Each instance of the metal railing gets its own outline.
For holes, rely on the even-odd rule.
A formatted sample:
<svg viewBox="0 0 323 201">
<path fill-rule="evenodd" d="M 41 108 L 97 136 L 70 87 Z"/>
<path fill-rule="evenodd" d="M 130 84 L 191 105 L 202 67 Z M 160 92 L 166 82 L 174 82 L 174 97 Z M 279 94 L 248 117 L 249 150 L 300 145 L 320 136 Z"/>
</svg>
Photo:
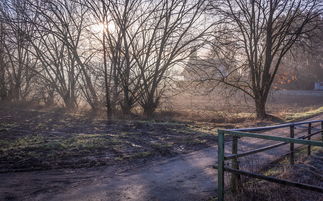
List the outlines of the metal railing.
<svg viewBox="0 0 323 201">
<path fill-rule="evenodd" d="M 218 170 L 218 200 L 223 201 L 225 188 L 224 181 L 224 172 L 226 171 L 232 173 L 230 184 L 231 189 L 235 190 L 241 187 L 240 175 L 256 178 L 282 184 L 319 192 L 323 192 L 323 188 L 322 187 L 285 180 L 246 171 L 240 170 L 238 158 L 261 152 L 275 148 L 283 145 L 290 144 L 289 160 L 291 165 L 294 165 L 295 155 L 294 157 L 295 149 L 294 144 L 298 144 L 307 145 L 307 152 L 309 156 L 311 153 L 311 146 L 318 146 L 323 147 L 323 142 L 310 140 L 311 137 L 320 133 L 321 133 L 323 141 L 323 120 L 315 120 L 313 121 L 298 122 L 265 127 L 250 128 L 218 130 L 218 166 L 216 167 Z M 248 137 L 276 141 L 280 142 L 273 145 L 267 146 L 238 154 L 238 141 L 240 137 Z M 281 128 L 289 128 L 290 130 L 289 137 L 283 137 L 253 133 L 250 132 L 266 131 Z M 227 135 L 232 136 L 232 146 L 230 155 L 225 155 L 225 145 L 224 136 Z M 307 135 L 305 135 L 295 138 L 295 128 L 307 129 Z M 228 167 L 223 163 L 227 160 L 232 160 L 231 167 Z M 320 123 L 320 129 L 313 127 L 314 123 Z"/>
</svg>

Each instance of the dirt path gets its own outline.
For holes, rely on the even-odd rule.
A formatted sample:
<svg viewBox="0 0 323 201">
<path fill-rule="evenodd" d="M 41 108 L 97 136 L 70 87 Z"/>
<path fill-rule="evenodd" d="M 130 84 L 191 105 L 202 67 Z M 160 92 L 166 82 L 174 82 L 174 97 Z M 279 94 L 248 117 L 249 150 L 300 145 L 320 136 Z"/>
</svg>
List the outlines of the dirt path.
<svg viewBox="0 0 323 201">
<path fill-rule="evenodd" d="M 64 200 L 77 200 L 81 201 L 86 200 L 92 201 L 97 200 L 177 200 L 197 200 L 202 197 L 206 197 L 215 191 L 215 179 L 213 165 L 215 161 L 216 153 L 216 148 L 212 147 L 207 149 L 182 156 L 176 157 L 159 162 L 154 162 L 146 166 L 123 172 L 116 171 L 110 168 L 97 170 L 86 170 L 86 169 L 71 171 L 50 171 L 22 173 L 0 174 L 1 180 L 0 189 L 1 193 L 0 200 L 22 200 L 55 200 L 59 201 Z"/>
<path fill-rule="evenodd" d="M 109 200 L 114 201 L 133 200 L 137 201 L 146 200 L 165 201 L 174 200 L 178 201 L 203 200 L 215 195 L 217 186 L 216 181 L 216 171 L 211 166 L 216 163 L 217 157 L 217 147 L 211 147 L 209 148 L 157 162 L 152 162 L 143 166 L 121 171 L 115 167 L 88 169 L 66 170 L 57 170 L 34 172 L 14 173 L 0 174 L 0 200 L 37 200 L 60 201 L 64 200 L 75 201 L 104 201 Z M 272 150 L 260 153 L 251 157 L 244 158 L 241 164 L 245 168 L 253 170 L 257 169 L 288 153 L 288 146 L 283 146 Z M 239 149 L 244 151 L 255 148 L 275 143 L 256 139 L 251 140 L 246 138 L 242 140 L 239 145 Z M 287 136 L 289 129 L 279 129 L 269 133 L 278 136 Z M 296 129 L 296 138 L 305 129 Z M 322 119 L 323 115 L 320 115 L 312 119 Z"/>
</svg>

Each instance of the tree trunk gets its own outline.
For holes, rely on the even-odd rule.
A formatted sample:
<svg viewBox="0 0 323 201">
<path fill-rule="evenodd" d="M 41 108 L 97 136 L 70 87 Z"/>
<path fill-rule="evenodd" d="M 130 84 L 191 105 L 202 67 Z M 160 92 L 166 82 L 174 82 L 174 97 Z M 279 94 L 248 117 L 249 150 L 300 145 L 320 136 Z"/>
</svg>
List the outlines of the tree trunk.
<svg viewBox="0 0 323 201">
<path fill-rule="evenodd" d="M 256 99 L 255 97 L 256 113 L 256 117 L 259 119 L 265 119 L 267 116 L 265 105 L 266 105 L 266 99 L 263 97 L 257 97 Z"/>
<path fill-rule="evenodd" d="M 110 120 L 112 117 L 113 112 L 112 109 L 111 103 L 110 86 L 110 80 L 108 76 L 107 56 L 107 54 L 106 37 L 105 32 L 103 32 L 102 37 L 103 52 L 104 72 L 104 79 L 105 89 L 105 93 L 106 115 L 108 120 Z"/>
<path fill-rule="evenodd" d="M 2 101 L 6 99 L 7 97 L 7 92 L 5 80 L 5 72 L 6 74 L 5 67 L 4 55 L 5 53 L 4 45 L 5 37 L 3 24 L 1 21 L 0 23 L 0 101 Z"/>
<path fill-rule="evenodd" d="M 150 104 L 149 104 L 147 105 L 146 105 L 143 107 L 144 111 L 144 116 L 148 118 L 151 118 L 152 117 L 154 112 L 155 112 L 156 108 L 154 105 Z"/>
<path fill-rule="evenodd" d="M 153 99 L 155 98 L 151 98 L 147 100 L 147 102 L 142 105 L 142 106 L 144 110 L 144 116 L 149 117 L 147 118 L 151 118 L 153 115 L 153 114 L 155 111 L 158 105 L 158 100 Z"/>
<path fill-rule="evenodd" d="M 124 115 L 128 115 L 131 114 L 131 110 L 133 107 L 134 102 L 132 97 L 129 94 L 129 90 L 127 85 L 126 84 L 123 88 L 123 94 L 124 92 L 122 103 L 121 101 L 121 106 L 122 112 Z"/>
<path fill-rule="evenodd" d="M 44 102 L 46 106 L 50 106 L 54 105 L 55 101 L 54 103 L 54 91 L 49 91 L 46 97 L 46 94 L 44 97 Z"/>
<path fill-rule="evenodd" d="M 20 101 L 21 100 L 20 91 L 21 91 L 20 88 L 21 85 L 19 80 L 16 80 L 16 83 L 14 85 L 12 89 L 12 94 L 11 99 L 15 101 L 16 102 Z"/>
<path fill-rule="evenodd" d="M 69 109 L 73 109 L 72 110 L 76 108 L 77 106 L 76 100 L 73 96 L 67 95 L 66 95 L 63 100 L 64 100 L 65 107 Z"/>
<path fill-rule="evenodd" d="M 130 101 L 129 98 L 125 97 L 124 96 L 123 104 L 122 102 L 121 107 L 123 115 L 127 115 L 131 114 L 131 110 L 133 106 L 131 99 Z"/>
<path fill-rule="evenodd" d="M 0 58 L 0 100 L 2 100 L 2 101 L 6 99 L 7 97 L 7 92 L 5 80 L 5 74 L 4 63 L 2 59 L 3 58 Z M 0 56 L 1 57 L 1 54 Z"/>
<path fill-rule="evenodd" d="M 132 106 L 130 103 L 126 102 L 123 104 L 122 105 L 121 109 L 122 107 L 122 111 L 123 115 L 127 115 L 131 114 L 131 110 Z"/>
</svg>

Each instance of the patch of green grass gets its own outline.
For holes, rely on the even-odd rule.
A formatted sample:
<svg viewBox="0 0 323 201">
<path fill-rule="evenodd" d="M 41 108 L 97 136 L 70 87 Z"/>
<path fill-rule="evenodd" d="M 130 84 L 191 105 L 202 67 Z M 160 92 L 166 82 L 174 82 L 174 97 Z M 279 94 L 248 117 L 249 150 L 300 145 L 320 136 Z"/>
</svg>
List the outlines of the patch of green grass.
<svg viewBox="0 0 323 201">
<path fill-rule="evenodd" d="M 9 147 L 11 143 L 7 140 L 0 140 L 0 150 L 2 150 L 8 147 L 8 145 Z"/>
<path fill-rule="evenodd" d="M 174 144 L 170 143 L 155 143 L 151 145 L 154 151 L 164 156 L 169 155 L 173 154 L 172 153 L 172 145 Z"/>
<path fill-rule="evenodd" d="M 194 145 L 206 143 L 206 140 L 205 139 L 201 139 L 193 137 L 186 137 L 188 138 L 184 138 L 180 140 L 181 143 L 189 145 Z"/>
<path fill-rule="evenodd" d="M 16 126 L 15 124 L 11 123 L 6 123 L 0 122 L 0 136 L 2 133 L 1 132 L 10 130 L 10 128 L 12 128 Z"/>
<path fill-rule="evenodd" d="M 142 133 L 138 132 L 134 132 L 130 131 L 132 132 L 128 131 L 130 132 L 126 132 L 122 131 L 124 132 L 120 132 L 120 134 L 117 134 L 122 136 L 135 135 L 139 135 Z"/>
<path fill-rule="evenodd" d="M 14 123 L 8 123 L 0 122 L 0 127 L 14 127 L 17 125 Z"/>
<path fill-rule="evenodd" d="M 153 155 L 153 152 L 145 151 L 146 152 L 141 152 L 130 155 L 130 158 L 134 159 L 139 158 L 143 158 L 148 157 Z"/>
<path fill-rule="evenodd" d="M 164 142 L 166 143 L 154 143 L 150 145 L 155 149 L 160 150 L 168 149 L 172 147 L 173 145 L 173 143 L 168 143 Z"/>
<path fill-rule="evenodd" d="M 263 175 L 268 176 L 274 176 L 279 174 L 280 172 L 281 174 L 281 170 L 278 168 L 272 168 L 268 170 L 263 173 Z"/>
<path fill-rule="evenodd" d="M 5 154 L 15 153 L 16 154 L 30 151 L 43 153 L 51 155 L 60 154 L 61 151 L 68 155 L 73 155 L 86 152 L 87 151 L 100 150 L 105 149 L 110 146 L 121 143 L 123 142 L 117 138 L 102 134 L 78 134 L 78 135 L 65 138 L 67 137 L 46 138 L 40 135 L 30 135 L 19 138 L 13 141 L 7 140 L 0 140 L 0 150 Z"/>
<path fill-rule="evenodd" d="M 319 108 L 311 110 L 305 112 L 293 113 L 285 113 L 283 116 L 284 119 L 288 122 L 297 121 L 309 118 L 319 114 L 323 113 L 323 107 L 319 107 Z"/>
<path fill-rule="evenodd" d="M 10 144 L 11 145 L 7 148 L 17 149 L 21 149 L 29 147 L 36 147 L 41 145 L 45 142 L 43 137 L 40 135 L 29 135 L 17 139 L 17 140 Z"/>
<path fill-rule="evenodd" d="M 116 144 L 122 143 L 123 142 L 116 137 L 112 137 L 108 135 L 104 134 L 77 134 L 79 135 L 70 138 L 64 141 L 64 145 L 65 144 L 67 148 L 85 149 L 91 150 L 98 149 L 103 149 L 109 146 Z"/>
<path fill-rule="evenodd" d="M 54 140 L 49 142 L 48 142 L 44 144 L 40 147 L 41 149 L 50 150 L 62 150 L 66 149 L 66 144 L 65 144 L 58 140 Z"/>
<path fill-rule="evenodd" d="M 102 138 L 75 138 L 69 145 L 69 147 L 75 147 L 79 149 L 99 149 L 103 148 L 107 145 L 107 141 Z"/>
<path fill-rule="evenodd" d="M 215 135 L 217 135 L 217 129 L 219 128 L 211 128 L 205 127 L 202 127 L 198 128 L 192 128 L 192 131 L 189 132 L 192 134 L 196 134 L 196 132 L 199 132 L 200 134 L 200 136 Z"/>
<path fill-rule="evenodd" d="M 203 124 L 202 125 L 188 124 L 189 125 L 179 127 L 177 128 L 168 128 L 169 130 L 173 132 L 196 136 L 197 135 L 201 137 L 206 137 L 212 135 L 217 135 L 217 130 L 219 127 L 210 126 Z"/>
<path fill-rule="evenodd" d="M 116 157 L 113 159 L 117 161 L 130 160 L 144 158 L 146 158 L 154 155 L 154 153 L 149 151 L 143 151 L 145 152 L 141 152 L 130 154 L 117 157 Z"/>
<path fill-rule="evenodd" d="M 47 155 L 54 155 L 58 153 L 66 150 L 66 146 L 62 140 L 46 140 L 43 136 L 39 135 L 28 135 L 30 136 L 25 136 L 13 141 L 5 140 L 1 140 L 0 143 L 0 151 L 2 152 L 2 156 L 6 156 L 11 158 L 14 157 L 19 157 L 23 158 L 30 157 L 36 158 L 42 155 L 46 156 Z"/>
</svg>

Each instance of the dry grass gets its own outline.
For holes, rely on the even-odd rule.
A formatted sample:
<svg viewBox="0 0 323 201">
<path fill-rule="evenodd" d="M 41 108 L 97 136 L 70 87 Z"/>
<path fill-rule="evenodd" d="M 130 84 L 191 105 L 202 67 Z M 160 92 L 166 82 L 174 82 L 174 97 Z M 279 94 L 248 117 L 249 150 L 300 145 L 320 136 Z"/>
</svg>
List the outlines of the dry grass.
<svg viewBox="0 0 323 201">
<path fill-rule="evenodd" d="M 292 201 L 322 201 L 323 197 L 321 193 L 301 189 L 294 187 L 290 187 L 270 182 L 260 180 L 256 179 L 249 179 L 245 184 L 244 182 L 241 192 L 235 193 L 231 193 L 228 191 L 225 196 L 227 201 Z M 298 159 L 293 166 L 288 165 L 288 160 L 287 158 L 281 161 L 277 164 L 273 164 L 273 166 L 262 173 L 265 175 L 279 178 L 323 187 L 323 148 L 320 148 L 313 151 L 315 152 L 310 156 L 306 156 L 305 149 L 298 153 Z"/>
<path fill-rule="evenodd" d="M 291 112 L 281 113 L 280 115 L 287 121 L 298 121 L 312 117 L 317 115 L 323 113 L 323 107 L 318 107 L 320 108 L 310 108 L 309 110 L 301 112 Z"/>
<path fill-rule="evenodd" d="M 255 110 L 253 101 L 250 98 L 246 97 L 242 94 L 237 93 L 229 96 L 221 91 L 215 91 L 207 95 L 203 95 L 195 92 L 179 94 L 165 100 L 163 105 L 159 109 L 159 118 L 170 119 L 180 121 L 194 121 L 214 123 L 238 124 L 251 125 L 257 123 L 255 120 Z M 320 96 L 311 94 L 309 91 L 307 95 L 300 95 L 297 90 L 293 96 L 293 92 L 283 93 L 274 93 L 269 96 L 266 109 L 269 114 L 278 118 L 275 119 L 281 119 L 281 122 L 302 120 L 323 113 L 323 104 L 322 100 L 323 92 Z"/>
</svg>

